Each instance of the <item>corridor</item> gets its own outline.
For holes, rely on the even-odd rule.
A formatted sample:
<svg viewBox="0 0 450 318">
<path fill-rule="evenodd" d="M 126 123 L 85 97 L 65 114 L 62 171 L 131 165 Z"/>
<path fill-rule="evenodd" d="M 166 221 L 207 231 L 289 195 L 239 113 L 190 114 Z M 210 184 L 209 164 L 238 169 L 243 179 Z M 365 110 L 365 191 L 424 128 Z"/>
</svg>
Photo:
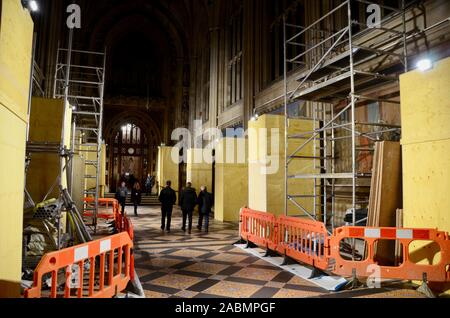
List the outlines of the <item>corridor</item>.
<svg viewBox="0 0 450 318">
<path fill-rule="evenodd" d="M 139 217 L 131 217 L 135 228 L 135 267 L 147 298 L 294 298 L 319 297 L 367 297 L 404 298 L 422 297 L 419 293 L 407 287 L 394 285 L 378 290 L 363 289 L 355 291 L 348 291 L 337 293 L 331 293 L 307 281 L 249 254 L 233 245 L 239 238 L 237 224 L 216 222 L 212 220 L 209 234 L 201 233 L 195 228 L 196 220 L 194 216 L 194 229 L 191 236 L 181 231 L 181 211 L 175 210 L 172 225 L 172 234 L 163 233 L 160 228 L 160 212 L 159 207 L 142 207 Z M 128 207 L 130 213 L 132 208 Z"/>
</svg>

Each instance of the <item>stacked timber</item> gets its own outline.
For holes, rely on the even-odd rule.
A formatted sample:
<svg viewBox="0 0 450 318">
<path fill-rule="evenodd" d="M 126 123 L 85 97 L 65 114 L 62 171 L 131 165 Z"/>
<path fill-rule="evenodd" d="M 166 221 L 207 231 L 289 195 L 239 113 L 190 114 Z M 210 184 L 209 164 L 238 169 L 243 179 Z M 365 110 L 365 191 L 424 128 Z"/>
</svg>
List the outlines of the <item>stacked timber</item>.
<svg viewBox="0 0 450 318">
<path fill-rule="evenodd" d="M 392 142 L 384 141 L 376 143 L 372 176 L 371 190 L 369 202 L 368 217 L 367 227 L 396 227 L 397 209 L 402 209 L 402 172 L 401 147 L 399 142 Z M 375 252 L 376 258 L 381 265 L 395 265 L 395 241 L 380 241 L 376 246 Z"/>
</svg>

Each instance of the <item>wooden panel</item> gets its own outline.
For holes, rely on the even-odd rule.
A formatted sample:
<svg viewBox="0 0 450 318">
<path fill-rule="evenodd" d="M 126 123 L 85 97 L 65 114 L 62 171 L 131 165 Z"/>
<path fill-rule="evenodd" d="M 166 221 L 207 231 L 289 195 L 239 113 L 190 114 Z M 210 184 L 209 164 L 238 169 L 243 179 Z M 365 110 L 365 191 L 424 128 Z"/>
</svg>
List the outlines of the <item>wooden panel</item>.
<svg viewBox="0 0 450 318">
<path fill-rule="evenodd" d="M 450 57 L 435 64 L 432 70 L 425 72 L 415 71 L 407 73 L 401 76 L 400 80 L 401 86 L 401 102 L 403 138 L 402 143 L 406 145 L 414 143 L 450 139 Z"/>
<path fill-rule="evenodd" d="M 28 11 L 22 8 L 21 1 L 17 0 L 2 0 L 0 4 L 0 137 L 0 178 L 2 185 L 0 192 L 0 215 L 1 219 L 0 226 L 0 297 L 20 297 L 22 250 L 23 207 L 24 197 L 24 174 L 26 131 L 29 90 L 32 44 L 33 22 Z"/>
<path fill-rule="evenodd" d="M 158 166 L 157 181 L 161 187 L 164 187 L 168 180 L 172 181 L 172 188 L 177 192 L 179 188 L 179 164 L 172 160 L 172 153 L 179 153 L 179 149 L 171 147 L 159 147 L 158 160 Z M 158 193 L 161 189 L 160 187 Z M 177 193 L 178 198 L 178 192 Z"/>
<path fill-rule="evenodd" d="M 396 227 L 396 210 L 402 208 L 402 181 L 401 152 L 400 143 L 396 142 L 377 142 L 374 160 L 373 176 L 371 187 L 371 192 L 369 205 L 368 226 L 377 227 Z M 395 242 L 382 241 L 377 244 L 377 250 L 376 254 L 379 261 L 385 265 L 393 265 L 395 261 Z"/>
<path fill-rule="evenodd" d="M 33 32 L 33 23 L 28 11 L 22 7 L 21 1 L 15 0 L 6 0 L 0 2 L 1 9 L 0 48 L 0 104 L 7 108 L 17 116 L 26 122 L 27 118 L 31 61 Z"/>
<path fill-rule="evenodd" d="M 285 137 L 284 131 L 285 121 L 283 116 L 273 115 L 263 115 L 258 120 L 249 122 L 249 207 L 256 210 L 267 211 L 279 215 L 284 214 L 285 206 L 285 171 L 284 167 L 285 159 Z M 289 194 L 293 194 L 312 195 L 314 190 L 313 184 L 313 180 L 290 179 L 289 182 Z M 294 159 L 289 167 L 289 174 L 308 173 L 317 173 L 319 170 L 314 171 L 312 160 L 298 159 Z M 308 132 L 313 130 L 313 121 L 307 120 L 290 120 L 289 134 L 298 134 L 304 132 Z M 310 212 L 312 212 L 314 203 L 312 198 L 298 200 L 301 205 Z M 313 143 L 310 143 L 299 152 L 298 155 L 307 156 L 313 156 Z M 289 153 L 291 154 L 306 140 L 291 140 L 289 144 Z M 288 215 L 302 215 L 302 211 L 289 202 L 288 207 Z M 264 168 L 268 168 L 270 173 L 264 174 Z M 268 159 L 269 165 L 264 164 Z"/>
</svg>

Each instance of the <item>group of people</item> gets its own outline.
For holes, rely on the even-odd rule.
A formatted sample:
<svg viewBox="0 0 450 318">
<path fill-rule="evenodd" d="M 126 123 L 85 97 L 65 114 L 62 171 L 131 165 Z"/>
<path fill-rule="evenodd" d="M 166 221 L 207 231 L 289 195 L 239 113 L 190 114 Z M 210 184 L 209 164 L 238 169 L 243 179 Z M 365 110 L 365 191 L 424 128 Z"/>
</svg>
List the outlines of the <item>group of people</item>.
<svg viewBox="0 0 450 318">
<path fill-rule="evenodd" d="M 197 228 L 200 232 L 204 228 L 207 233 L 209 230 L 209 217 L 212 211 L 213 201 L 213 195 L 209 193 L 206 186 L 202 186 L 198 197 L 196 191 L 192 186 L 192 185 L 189 181 L 186 187 L 181 191 L 179 199 L 179 205 L 182 211 L 183 219 L 182 231 L 191 234 L 193 221 L 193 214 L 197 204 L 199 208 L 199 218 Z M 173 207 L 176 203 L 176 192 L 171 187 L 171 181 L 167 181 L 166 186 L 161 192 L 159 198 L 161 205 L 162 214 L 161 229 L 170 233 Z"/>
<path fill-rule="evenodd" d="M 134 212 L 135 216 L 138 216 L 138 207 L 141 203 L 142 199 L 142 191 L 141 186 L 139 182 L 135 182 L 132 188 L 131 193 L 131 202 L 133 203 L 134 207 Z M 126 182 L 122 182 L 121 185 L 116 193 L 115 197 L 118 201 L 121 207 L 121 213 L 124 214 L 125 210 L 126 202 L 128 195 L 129 190 L 126 184 Z"/>
<path fill-rule="evenodd" d="M 183 219 L 182 231 L 191 234 L 192 230 L 194 209 L 198 206 L 199 214 L 199 218 L 197 228 L 201 232 L 203 228 L 207 233 L 209 230 L 209 218 L 212 211 L 213 203 L 213 195 L 209 193 L 206 186 L 202 186 L 198 196 L 196 190 L 192 187 L 192 183 L 188 182 L 186 187 L 181 191 L 179 199 L 179 205 L 182 211 Z M 162 217 L 161 220 L 161 229 L 170 233 L 173 208 L 175 206 L 177 198 L 176 192 L 171 188 L 172 182 L 167 180 L 166 187 L 160 192 L 159 199 L 161 206 Z M 141 203 L 142 197 L 142 190 L 139 182 L 135 182 L 131 191 L 131 201 L 134 206 L 134 214 L 138 217 L 138 207 Z M 126 182 L 122 182 L 117 192 L 115 197 L 118 201 L 121 207 L 122 214 L 124 214 L 127 199 L 129 191 Z M 146 183 L 147 193 L 149 186 L 153 187 L 151 180 L 148 179 Z M 149 183 L 147 187 L 147 182 Z"/>
<path fill-rule="evenodd" d="M 134 212 L 135 216 L 138 216 L 138 208 L 142 201 L 142 195 L 143 191 L 141 185 L 138 181 L 134 181 L 130 184 L 132 184 L 131 197 L 131 201 L 134 206 Z M 126 182 L 122 182 L 115 196 L 121 206 L 121 210 L 122 214 L 124 213 L 129 190 L 128 189 Z M 155 184 L 155 177 L 149 174 L 147 178 L 145 183 L 145 187 L 147 195 L 150 195 L 153 188 Z"/>
</svg>

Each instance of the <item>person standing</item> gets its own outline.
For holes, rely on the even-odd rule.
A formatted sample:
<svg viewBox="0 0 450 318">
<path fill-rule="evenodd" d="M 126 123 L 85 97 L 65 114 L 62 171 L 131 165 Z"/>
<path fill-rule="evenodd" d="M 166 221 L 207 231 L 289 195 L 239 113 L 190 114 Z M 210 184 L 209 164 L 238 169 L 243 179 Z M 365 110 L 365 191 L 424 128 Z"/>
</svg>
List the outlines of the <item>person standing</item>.
<svg viewBox="0 0 450 318">
<path fill-rule="evenodd" d="M 115 195 L 116 200 L 118 200 L 121 207 L 122 208 L 121 212 L 124 216 L 125 213 L 126 201 L 128 194 L 128 189 L 126 185 L 126 182 L 122 182 L 121 185 L 116 193 L 116 197 Z"/>
<path fill-rule="evenodd" d="M 175 205 L 176 201 L 176 193 L 171 187 L 171 181 L 167 181 L 166 186 L 161 192 L 159 196 L 159 200 L 161 203 L 162 216 L 161 227 L 162 231 L 167 230 L 168 233 L 170 233 L 172 213 L 173 211 L 173 206 Z M 167 223 L 166 221 L 167 218 Z"/>
<path fill-rule="evenodd" d="M 213 201 L 213 195 L 207 191 L 207 187 L 202 185 L 201 190 L 201 191 L 198 197 L 199 213 L 199 220 L 198 225 L 197 227 L 199 231 L 201 231 L 203 227 L 203 220 L 205 220 L 205 232 L 208 233 L 209 231 L 209 218 L 212 211 Z"/>
<path fill-rule="evenodd" d="M 141 187 L 139 182 L 136 182 L 134 186 L 133 187 L 131 194 L 131 201 L 133 202 L 134 206 L 134 212 L 135 216 L 138 216 L 138 207 L 141 203 L 142 198 L 142 194 Z"/>
<path fill-rule="evenodd" d="M 149 174 L 148 175 L 145 183 L 145 187 L 146 189 L 147 195 L 150 195 L 152 191 L 152 189 L 154 185 L 154 177 Z"/>
<path fill-rule="evenodd" d="M 196 192 L 194 188 L 192 188 L 192 183 L 188 182 L 186 188 L 181 192 L 180 197 L 179 204 L 183 214 L 183 222 L 182 231 L 186 233 L 186 222 L 189 221 L 188 228 L 188 233 L 191 234 L 192 230 L 193 216 L 193 212 L 197 203 L 197 196 Z"/>
</svg>

